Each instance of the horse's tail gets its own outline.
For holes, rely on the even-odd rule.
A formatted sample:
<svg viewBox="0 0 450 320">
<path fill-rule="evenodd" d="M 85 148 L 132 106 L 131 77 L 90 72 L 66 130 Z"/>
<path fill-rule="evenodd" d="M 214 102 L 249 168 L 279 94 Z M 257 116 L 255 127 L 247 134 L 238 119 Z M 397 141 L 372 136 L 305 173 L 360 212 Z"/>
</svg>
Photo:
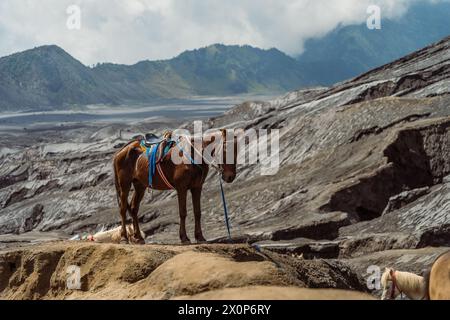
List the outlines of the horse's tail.
<svg viewBox="0 0 450 320">
<path fill-rule="evenodd" d="M 117 152 L 114 157 L 113 162 L 114 181 L 116 192 L 116 197 L 117 203 L 119 207 L 121 206 L 121 202 L 120 185 L 118 179 L 118 169 L 117 158 L 120 153 L 127 147 L 128 147 L 133 143 L 139 140 L 135 139 L 131 141 L 130 141 Z M 128 201 L 126 201 L 127 210 L 131 215 L 131 207 Z M 126 161 L 130 161 L 130 150 L 128 150 L 126 156 Z"/>
<path fill-rule="evenodd" d="M 116 192 L 116 198 L 118 206 L 120 207 L 120 195 L 119 184 L 117 176 L 117 171 L 115 159 L 114 159 L 113 163 L 114 181 Z"/>
<path fill-rule="evenodd" d="M 116 193 L 116 198 L 117 204 L 120 209 L 121 206 L 121 200 L 120 187 L 118 179 L 118 174 L 117 170 L 118 170 L 115 156 L 113 162 L 113 168 L 114 182 Z M 127 210 L 131 215 L 131 207 L 127 200 L 126 202 Z"/>
</svg>

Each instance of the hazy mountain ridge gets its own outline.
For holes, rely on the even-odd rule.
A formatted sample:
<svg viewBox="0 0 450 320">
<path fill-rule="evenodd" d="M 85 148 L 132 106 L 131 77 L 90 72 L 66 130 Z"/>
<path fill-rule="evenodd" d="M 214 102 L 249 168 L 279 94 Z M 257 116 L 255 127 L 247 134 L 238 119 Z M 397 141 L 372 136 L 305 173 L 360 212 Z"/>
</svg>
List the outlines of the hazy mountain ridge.
<svg viewBox="0 0 450 320">
<path fill-rule="evenodd" d="M 247 46 L 212 45 L 208 47 L 192 51 L 187 51 L 170 60 L 160 61 L 143 61 L 133 65 L 122 65 L 107 63 L 88 68 L 57 46 L 44 46 L 8 56 L 0 59 L 0 107 L 4 110 L 17 110 L 33 107 L 61 107 L 69 105 L 80 105 L 106 103 L 115 104 L 130 102 L 146 102 L 158 98 L 177 98 L 195 95 L 226 95 L 231 94 L 281 92 L 294 89 L 307 84 L 299 70 L 299 65 L 296 60 L 275 49 L 263 50 Z"/>
<path fill-rule="evenodd" d="M 74 105 L 144 103 L 159 98 L 184 98 L 195 95 L 230 95 L 250 93 L 282 93 L 313 85 L 330 85 L 356 76 L 435 42 L 450 34 L 450 2 L 428 3 L 415 2 L 404 16 L 394 20 L 382 19 L 382 30 L 368 30 L 365 24 L 339 27 L 319 39 L 311 39 L 306 42 L 304 53 L 295 59 L 276 49 L 263 50 L 249 46 L 230 46 L 218 44 L 195 50 L 187 51 L 172 59 L 156 61 L 142 61 L 132 65 L 104 63 L 91 68 L 84 65 L 57 46 L 44 46 L 0 58 L 0 111 L 16 111 L 41 108 L 61 108 Z"/>
<path fill-rule="evenodd" d="M 365 23 L 360 25 L 340 26 L 322 38 L 307 40 L 304 52 L 298 59 L 305 71 L 314 81 L 323 85 L 330 85 L 350 78 L 397 59 L 440 40 L 450 34 L 450 2 L 434 3 L 434 4 L 418 2 L 412 5 L 406 14 L 400 18 L 396 19 L 382 19 L 381 30 L 369 30 Z"/>
</svg>

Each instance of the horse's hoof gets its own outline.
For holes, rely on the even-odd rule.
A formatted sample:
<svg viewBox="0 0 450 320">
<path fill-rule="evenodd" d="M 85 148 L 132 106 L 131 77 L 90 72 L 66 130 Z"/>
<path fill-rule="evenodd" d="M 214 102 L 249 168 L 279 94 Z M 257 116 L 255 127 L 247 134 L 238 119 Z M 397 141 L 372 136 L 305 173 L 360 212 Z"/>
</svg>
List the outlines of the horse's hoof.
<svg viewBox="0 0 450 320">
<path fill-rule="evenodd" d="M 185 245 L 190 245 L 191 243 L 190 239 L 186 238 L 186 239 L 181 240 L 182 244 Z"/>
<path fill-rule="evenodd" d="M 207 240 L 203 237 L 200 237 L 196 238 L 197 245 L 198 244 L 202 244 L 207 243 Z"/>
<path fill-rule="evenodd" d="M 129 244 L 129 242 L 127 238 L 123 237 L 122 237 L 120 241 L 120 244 Z"/>
<path fill-rule="evenodd" d="M 139 238 L 133 238 L 132 240 L 133 244 L 142 245 L 146 244 L 145 243 L 145 240 L 141 238 L 137 239 Z"/>
</svg>

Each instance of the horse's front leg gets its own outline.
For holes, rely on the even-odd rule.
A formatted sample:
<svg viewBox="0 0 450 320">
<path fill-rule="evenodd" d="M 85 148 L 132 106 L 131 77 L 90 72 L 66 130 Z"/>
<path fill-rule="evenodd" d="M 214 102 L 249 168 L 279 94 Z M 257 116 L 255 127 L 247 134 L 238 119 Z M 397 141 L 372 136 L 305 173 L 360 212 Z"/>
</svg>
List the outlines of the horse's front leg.
<svg viewBox="0 0 450 320">
<path fill-rule="evenodd" d="M 201 196 L 202 188 L 194 188 L 190 190 L 192 195 L 193 206 L 195 221 L 195 237 L 198 243 L 202 243 L 207 241 L 206 240 L 203 235 L 201 225 Z"/>
<path fill-rule="evenodd" d="M 179 189 L 181 190 L 177 190 L 178 198 L 179 209 L 180 221 L 180 228 L 179 233 L 180 239 L 183 244 L 190 244 L 191 242 L 187 235 L 186 230 L 186 224 L 187 210 L 186 206 L 187 190 L 185 189 Z"/>
<path fill-rule="evenodd" d="M 132 242 L 139 244 L 145 244 L 145 241 L 142 236 L 141 233 L 139 225 L 138 217 L 139 207 L 140 209 L 140 204 L 145 194 L 145 186 L 138 182 L 134 182 L 136 183 L 133 183 L 135 191 L 133 195 L 131 206 L 131 215 L 133 223 L 133 230 L 134 232 Z"/>
</svg>

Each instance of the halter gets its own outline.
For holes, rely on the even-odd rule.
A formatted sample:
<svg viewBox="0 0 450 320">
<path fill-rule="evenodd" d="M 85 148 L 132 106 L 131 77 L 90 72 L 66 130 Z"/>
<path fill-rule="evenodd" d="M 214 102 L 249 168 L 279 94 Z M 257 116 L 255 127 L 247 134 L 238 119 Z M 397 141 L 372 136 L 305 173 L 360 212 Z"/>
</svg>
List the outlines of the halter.
<svg viewBox="0 0 450 320">
<path fill-rule="evenodd" d="M 179 143 L 181 138 L 184 138 L 189 145 L 194 151 L 194 153 L 195 153 L 201 157 L 202 161 L 203 161 L 208 165 L 209 165 L 213 168 L 220 174 L 222 174 L 224 170 L 221 166 L 220 164 L 217 164 L 215 158 L 211 161 L 207 161 L 204 157 L 202 153 L 200 153 L 190 141 L 190 139 L 186 136 L 179 136 L 177 145 L 180 150 L 187 158 L 192 164 L 196 164 L 194 160 L 186 153 L 184 151 L 180 145 Z M 218 150 L 223 150 L 223 144 L 227 143 L 226 141 L 222 143 L 221 143 L 219 148 Z M 218 152 L 216 149 L 216 153 L 219 153 Z"/>
</svg>

